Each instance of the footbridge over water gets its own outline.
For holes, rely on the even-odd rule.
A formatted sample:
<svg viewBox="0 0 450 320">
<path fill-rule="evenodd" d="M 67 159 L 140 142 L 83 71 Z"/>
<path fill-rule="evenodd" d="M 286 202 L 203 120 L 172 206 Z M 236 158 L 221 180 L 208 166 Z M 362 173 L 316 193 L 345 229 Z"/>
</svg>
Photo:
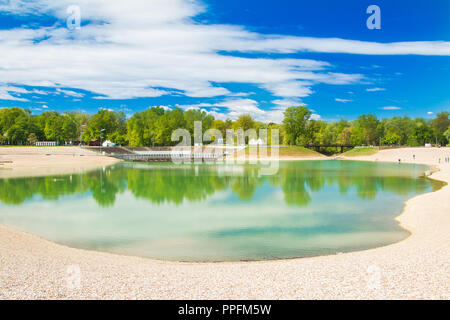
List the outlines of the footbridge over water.
<svg viewBox="0 0 450 320">
<path fill-rule="evenodd" d="M 198 147 L 107 147 L 99 148 L 101 147 L 88 148 L 94 151 L 100 152 L 106 155 L 128 161 L 153 162 L 151 161 L 164 162 L 172 161 L 181 162 L 198 161 L 207 162 L 212 162 L 223 159 L 226 156 L 242 149 L 244 147 L 224 146 L 202 146 Z"/>
</svg>

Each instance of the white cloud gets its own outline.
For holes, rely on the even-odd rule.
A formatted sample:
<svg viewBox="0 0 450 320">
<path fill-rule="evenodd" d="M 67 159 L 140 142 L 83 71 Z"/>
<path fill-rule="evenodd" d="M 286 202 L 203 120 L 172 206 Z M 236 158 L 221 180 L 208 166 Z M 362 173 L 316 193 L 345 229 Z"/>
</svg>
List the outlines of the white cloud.
<svg viewBox="0 0 450 320">
<path fill-rule="evenodd" d="M 48 95 L 48 92 L 41 90 L 35 89 L 31 92 L 38 95 Z"/>
<path fill-rule="evenodd" d="M 374 88 L 367 88 L 366 91 L 371 92 L 381 91 L 385 91 L 387 89 L 383 88 L 380 88 L 376 87 Z"/>
<path fill-rule="evenodd" d="M 246 114 L 252 116 L 255 120 L 265 122 L 274 122 L 279 120 L 279 115 L 276 111 L 286 108 L 280 108 L 276 107 L 271 110 L 264 110 L 260 108 L 257 101 L 251 99 L 229 98 L 219 102 L 213 103 L 202 103 L 191 105 L 176 105 L 176 106 L 185 110 L 198 109 L 205 111 L 215 117 L 215 118 L 224 120 L 229 119 L 236 120 L 240 116 Z"/>
<path fill-rule="evenodd" d="M 23 101 L 28 101 L 30 100 L 20 97 L 21 93 L 22 94 L 32 93 L 31 92 L 23 88 L 5 85 L 1 85 L 1 82 L 0 85 L 0 100 L 4 100 Z"/>
<path fill-rule="evenodd" d="M 275 100 L 271 102 L 275 105 L 268 109 L 261 109 L 258 102 L 252 99 L 245 99 L 229 98 L 219 102 L 213 103 L 202 103 L 191 105 L 176 105 L 176 106 L 185 110 L 196 109 L 202 110 L 212 115 L 217 119 L 225 120 L 228 119 L 236 120 L 241 115 L 247 114 L 257 121 L 268 123 L 268 122 L 281 123 L 284 117 L 284 111 L 289 107 L 294 106 L 305 105 L 298 99 Z M 317 120 L 321 118 L 320 115 L 313 113 L 311 118 Z"/>
<path fill-rule="evenodd" d="M 291 99 L 281 99 L 273 100 L 272 103 L 278 106 L 285 107 L 299 106 L 300 105 L 304 106 L 307 104 L 305 104 L 299 99 L 293 98 L 289 98 Z"/>
<path fill-rule="evenodd" d="M 309 86 L 311 85 L 311 83 L 293 82 L 286 82 L 282 83 L 269 83 L 262 86 L 266 89 L 271 92 L 273 95 L 281 97 L 304 97 L 308 96 L 313 93 Z"/>
<path fill-rule="evenodd" d="M 236 93 L 232 93 L 228 94 L 228 96 L 233 97 L 244 97 L 255 94 L 254 92 L 240 92 Z"/>
<path fill-rule="evenodd" d="M 322 117 L 318 114 L 314 114 L 314 112 L 311 116 L 311 119 L 314 120 L 320 120 L 321 118 Z"/>
<path fill-rule="evenodd" d="M 83 20 L 91 22 L 77 31 L 70 31 L 65 28 L 66 8 L 73 4 L 72 0 L 44 0 L 28 1 L 18 0 L 0 4 L 0 11 L 21 15 L 52 15 L 59 21 L 51 27 L 0 29 L 0 51 L 2 55 L 0 62 L 0 83 L 84 90 L 96 94 L 95 99 L 128 99 L 142 97 L 154 97 L 173 94 L 182 94 L 192 97 L 243 96 L 240 92 L 234 93 L 221 86 L 222 83 L 249 83 L 266 90 L 283 99 L 305 97 L 313 93 L 312 87 L 318 83 L 335 84 L 359 83 L 365 76 L 358 74 L 347 74 L 328 71 L 333 67 L 328 62 L 308 59 L 264 58 L 244 58 L 231 55 L 220 55 L 220 51 L 291 53 L 305 51 L 362 54 L 397 54 L 450 55 L 450 42 L 439 41 L 383 43 L 368 42 L 333 38 L 313 38 L 262 34 L 251 32 L 240 26 L 211 24 L 205 25 L 192 20 L 206 9 L 198 1 L 172 0 L 156 0 L 148 1 L 128 0 L 125 6 L 122 1 L 78 0 Z M 0 99 L 25 101 L 26 100 L 0 88 Z M 82 94 L 71 90 L 59 89 L 67 95 L 80 98 Z"/>
<path fill-rule="evenodd" d="M 430 111 L 427 112 L 428 115 L 432 115 L 434 113 Z"/>
<path fill-rule="evenodd" d="M 335 101 L 343 103 L 351 102 L 354 100 L 348 99 L 335 98 Z"/>
<path fill-rule="evenodd" d="M 402 107 L 394 106 L 387 106 L 380 108 L 383 110 L 400 110 L 401 108 Z"/>
<path fill-rule="evenodd" d="M 300 37 L 278 36 L 273 36 L 269 38 L 262 38 L 262 35 L 259 39 L 255 39 L 252 43 L 247 43 L 247 51 L 260 51 L 286 53 L 290 53 L 302 51 L 333 53 L 366 54 L 369 55 L 441 55 L 446 56 L 450 55 L 450 42 L 442 41 L 422 41 L 400 42 L 382 43 L 343 39 L 337 38 L 322 38 Z"/>
<path fill-rule="evenodd" d="M 57 87 L 56 92 L 64 94 L 64 95 L 79 98 L 84 97 L 84 94 L 80 93 L 70 90 L 66 90 L 58 88 Z"/>
</svg>

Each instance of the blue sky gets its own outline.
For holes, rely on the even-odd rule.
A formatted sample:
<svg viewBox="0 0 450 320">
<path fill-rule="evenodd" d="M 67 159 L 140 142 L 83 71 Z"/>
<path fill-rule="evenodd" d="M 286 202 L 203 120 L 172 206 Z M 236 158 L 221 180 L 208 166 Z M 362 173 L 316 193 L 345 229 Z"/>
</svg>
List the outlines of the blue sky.
<svg viewBox="0 0 450 320">
<path fill-rule="evenodd" d="M 358 0 L 336 1 L 299 1 L 175 0 L 127 1 L 125 8 L 122 1 L 100 1 L 0 0 L 0 107 L 27 107 L 36 115 L 46 110 L 96 112 L 100 107 L 124 112 L 128 115 L 159 104 L 167 108 L 200 108 L 219 118 L 236 118 L 241 114 L 250 114 L 258 120 L 280 122 L 286 106 L 304 104 L 314 111 L 314 119 L 335 120 L 340 118 L 353 119 L 363 113 L 375 113 L 379 118 L 406 115 L 432 118 L 439 111 L 450 109 L 450 1 L 443 0 L 425 1 L 370 1 Z M 368 6 L 374 4 L 381 8 L 381 29 L 369 30 L 366 25 Z M 77 4 L 81 14 L 81 28 L 73 31 L 67 28 L 67 7 Z"/>
</svg>

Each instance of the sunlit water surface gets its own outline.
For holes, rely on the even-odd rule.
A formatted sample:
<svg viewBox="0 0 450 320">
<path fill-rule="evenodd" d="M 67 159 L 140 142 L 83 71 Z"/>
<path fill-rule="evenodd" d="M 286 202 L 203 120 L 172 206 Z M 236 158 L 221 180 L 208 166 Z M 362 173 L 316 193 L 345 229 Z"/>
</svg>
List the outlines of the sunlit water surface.
<svg viewBox="0 0 450 320">
<path fill-rule="evenodd" d="M 181 165 L 165 163 L 121 163 L 99 170 L 73 175 L 9 179 L 0 179 L 0 223 L 73 247 L 178 261 L 224 261 L 269 259 L 314 256 L 376 247 L 399 241 L 409 234 L 400 228 L 394 218 L 401 213 L 405 201 L 413 196 L 439 188 L 441 184 L 422 176 L 427 166 L 348 161 L 297 161 L 299 162 L 281 162 L 277 175 L 258 176 L 260 165 L 233 165 L 219 164 Z"/>
</svg>

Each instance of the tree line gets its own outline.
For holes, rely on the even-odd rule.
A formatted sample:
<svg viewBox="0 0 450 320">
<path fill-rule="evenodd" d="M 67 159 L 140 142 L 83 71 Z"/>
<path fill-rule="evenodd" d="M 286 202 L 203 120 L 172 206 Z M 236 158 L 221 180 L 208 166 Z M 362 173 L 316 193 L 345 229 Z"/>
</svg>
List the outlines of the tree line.
<svg viewBox="0 0 450 320">
<path fill-rule="evenodd" d="M 32 115 L 31 110 L 14 107 L 0 109 L 0 144 L 19 145 L 33 144 L 38 141 L 56 141 L 61 143 L 80 140 L 86 143 L 92 140 L 106 139 L 120 145 L 139 146 L 165 146 L 177 144 L 170 138 L 175 129 L 184 128 L 194 135 L 194 121 L 201 121 L 203 134 L 209 129 L 218 129 L 224 138 L 228 129 L 256 129 L 268 129 L 267 140 L 270 145 L 270 130 L 279 129 L 280 144 L 293 145 L 328 145 L 332 144 L 347 145 L 398 145 L 421 146 L 427 143 L 436 143 L 446 146 L 450 140 L 450 120 L 448 111 L 439 112 L 434 119 L 412 118 L 406 116 L 381 119 L 372 114 L 364 114 L 353 120 L 326 121 L 313 119 L 311 110 L 303 106 L 286 108 L 282 123 L 265 123 L 254 120 L 250 115 L 241 115 L 236 121 L 216 119 L 203 110 L 193 109 L 185 111 L 178 108 L 167 110 L 161 107 L 154 107 L 136 113 L 128 119 L 123 112 L 101 109 L 95 114 L 88 114 L 77 112 L 66 112 L 46 111 L 39 115 Z"/>
</svg>

